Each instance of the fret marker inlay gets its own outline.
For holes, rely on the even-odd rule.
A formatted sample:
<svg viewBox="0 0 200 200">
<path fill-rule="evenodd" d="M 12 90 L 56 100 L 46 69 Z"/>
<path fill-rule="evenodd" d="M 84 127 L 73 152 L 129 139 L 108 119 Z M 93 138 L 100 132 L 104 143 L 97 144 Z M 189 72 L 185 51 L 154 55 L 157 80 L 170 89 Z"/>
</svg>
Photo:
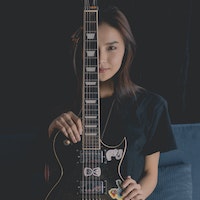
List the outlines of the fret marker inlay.
<svg viewBox="0 0 200 200">
<path fill-rule="evenodd" d="M 97 119 L 97 116 L 85 116 L 86 119 Z"/>
<path fill-rule="evenodd" d="M 96 38 L 95 37 L 95 33 L 87 33 L 86 36 L 88 40 Z"/>
<path fill-rule="evenodd" d="M 87 86 L 96 85 L 96 82 L 85 82 L 85 83 Z"/>
<path fill-rule="evenodd" d="M 87 57 L 94 57 L 95 55 L 95 51 L 86 51 Z"/>
<path fill-rule="evenodd" d="M 86 71 L 89 72 L 95 72 L 95 67 L 86 67 Z"/>
<path fill-rule="evenodd" d="M 92 103 L 90 104 L 94 104 L 98 101 L 96 100 L 88 100 L 84 101 L 88 104 Z"/>
</svg>

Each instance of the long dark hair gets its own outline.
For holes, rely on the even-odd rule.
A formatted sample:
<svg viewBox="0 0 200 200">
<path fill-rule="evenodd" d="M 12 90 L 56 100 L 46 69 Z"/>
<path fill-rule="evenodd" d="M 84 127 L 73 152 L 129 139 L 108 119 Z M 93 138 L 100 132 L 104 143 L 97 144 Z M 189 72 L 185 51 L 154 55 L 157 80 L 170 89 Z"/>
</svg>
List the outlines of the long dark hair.
<svg viewBox="0 0 200 200">
<path fill-rule="evenodd" d="M 115 91 L 116 96 L 119 100 L 123 98 L 124 97 L 131 96 L 135 95 L 136 91 L 138 91 L 140 87 L 135 84 L 131 79 L 130 74 L 130 69 L 132 65 L 134 57 L 136 53 L 136 42 L 132 32 L 131 28 L 127 19 L 123 12 L 121 11 L 116 7 L 109 7 L 99 12 L 99 25 L 103 24 L 101 23 L 106 23 L 119 31 L 124 41 L 125 47 L 125 53 L 124 55 L 122 64 L 119 71 L 118 72 L 114 77 Z"/>
<path fill-rule="evenodd" d="M 131 80 L 130 71 L 136 51 L 136 43 L 131 28 L 127 19 L 123 12 L 118 9 L 118 8 L 114 6 L 110 6 L 101 10 L 100 8 L 99 11 L 99 25 L 103 24 L 101 23 L 106 23 L 111 26 L 118 30 L 122 36 L 125 46 L 125 51 L 122 63 L 120 69 L 114 77 L 113 76 L 115 91 L 115 95 L 118 101 L 122 100 L 125 97 L 131 96 L 135 95 L 137 91 L 141 88 L 137 85 Z M 73 58 L 74 68 L 77 78 L 78 82 L 78 96 L 81 97 L 82 89 L 82 53 L 82 42 L 78 42 L 83 40 L 82 39 L 82 35 L 79 33 L 82 33 L 82 28 L 80 27 L 75 33 L 72 37 L 72 40 L 76 42 L 72 43 L 74 44 L 74 54 Z"/>
</svg>

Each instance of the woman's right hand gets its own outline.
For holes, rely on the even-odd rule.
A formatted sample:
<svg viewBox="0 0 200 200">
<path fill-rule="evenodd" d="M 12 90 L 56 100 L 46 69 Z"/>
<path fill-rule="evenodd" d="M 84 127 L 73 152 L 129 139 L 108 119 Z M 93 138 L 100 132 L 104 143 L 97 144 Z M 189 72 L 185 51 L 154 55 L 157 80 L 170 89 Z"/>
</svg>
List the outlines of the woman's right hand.
<svg viewBox="0 0 200 200">
<path fill-rule="evenodd" d="M 82 123 L 80 118 L 71 111 L 62 114 L 53 120 L 49 126 L 48 131 L 49 138 L 51 136 L 52 132 L 56 129 L 61 131 L 68 139 L 74 143 L 76 143 L 80 141 L 81 139 L 80 135 L 82 134 Z"/>
</svg>

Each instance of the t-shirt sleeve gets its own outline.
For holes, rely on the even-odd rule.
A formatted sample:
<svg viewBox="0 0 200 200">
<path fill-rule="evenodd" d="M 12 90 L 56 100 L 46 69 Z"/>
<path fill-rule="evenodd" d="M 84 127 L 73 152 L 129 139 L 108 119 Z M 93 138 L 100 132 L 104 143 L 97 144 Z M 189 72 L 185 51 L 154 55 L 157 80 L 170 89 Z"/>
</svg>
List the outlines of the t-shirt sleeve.
<svg viewBox="0 0 200 200">
<path fill-rule="evenodd" d="M 148 132 L 147 141 L 147 142 L 144 149 L 146 155 L 149 155 L 156 152 L 165 152 L 176 149 L 177 148 L 175 139 L 173 133 L 171 125 L 171 122 L 168 110 L 168 106 L 166 101 L 164 99 L 160 104 L 155 110 L 153 114 L 153 116 L 150 127 Z"/>
</svg>

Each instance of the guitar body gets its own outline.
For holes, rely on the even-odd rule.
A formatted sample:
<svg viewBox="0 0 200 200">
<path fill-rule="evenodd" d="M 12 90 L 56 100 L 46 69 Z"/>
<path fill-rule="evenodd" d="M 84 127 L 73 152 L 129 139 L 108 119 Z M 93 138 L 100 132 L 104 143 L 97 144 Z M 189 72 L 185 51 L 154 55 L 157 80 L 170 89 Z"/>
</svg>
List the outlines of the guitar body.
<svg viewBox="0 0 200 200">
<path fill-rule="evenodd" d="M 125 137 L 119 145 L 113 146 L 108 146 L 102 142 L 101 145 L 101 149 L 93 151 L 87 150 L 82 150 L 81 142 L 76 144 L 72 144 L 66 145 L 66 137 L 62 133 L 58 132 L 55 136 L 53 142 L 54 157 L 57 164 L 58 169 L 59 173 L 47 195 L 45 200 L 109 200 L 114 199 L 121 200 L 121 189 L 120 185 L 123 180 L 120 169 L 126 150 L 127 142 Z"/>
</svg>

